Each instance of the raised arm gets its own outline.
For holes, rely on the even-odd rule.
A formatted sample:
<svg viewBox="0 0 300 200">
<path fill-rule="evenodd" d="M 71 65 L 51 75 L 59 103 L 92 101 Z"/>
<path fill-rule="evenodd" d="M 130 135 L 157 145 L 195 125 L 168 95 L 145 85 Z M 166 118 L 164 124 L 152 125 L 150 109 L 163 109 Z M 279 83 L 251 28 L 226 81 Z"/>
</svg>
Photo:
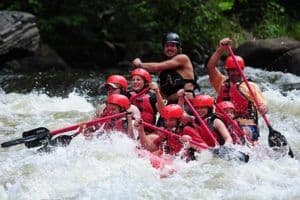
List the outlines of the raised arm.
<svg viewBox="0 0 300 200">
<path fill-rule="evenodd" d="M 151 83 L 149 84 L 151 85 L 149 85 L 151 89 L 155 92 L 156 100 L 156 107 L 158 112 L 161 113 L 161 111 L 165 105 L 164 102 L 164 101 L 159 90 L 157 83 L 153 82 Z"/>
<path fill-rule="evenodd" d="M 218 70 L 216 66 L 219 60 L 226 50 L 227 50 L 226 45 L 227 43 L 228 45 L 232 42 L 231 41 L 229 38 L 225 38 L 221 40 L 220 39 L 219 45 L 216 50 L 212 55 L 209 60 L 207 65 L 208 69 L 209 79 L 214 88 L 217 90 L 219 88 L 215 88 L 218 87 L 214 85 L 214 83 L 219 82 L 222 77 L 223 77 L 222 73 Z"/>
</svg>

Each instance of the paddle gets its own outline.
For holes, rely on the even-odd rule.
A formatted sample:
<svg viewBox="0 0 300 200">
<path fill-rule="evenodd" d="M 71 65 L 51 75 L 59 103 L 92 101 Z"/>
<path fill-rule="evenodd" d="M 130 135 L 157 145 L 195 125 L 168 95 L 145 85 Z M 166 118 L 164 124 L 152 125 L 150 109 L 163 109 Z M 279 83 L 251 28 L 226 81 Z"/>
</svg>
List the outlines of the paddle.
<svg viewBox="0 0 300 200">
<path fill-rule="evenodd" d="M 179 139 L 181 138 L 181 136 L 174 133 L 168 131 L 162 128 L 158 127 L 146 122 L 142 122 L 144 126 L 150 128 L 150 129 L 158 131 L 164 133 L 162 134 L 170 135 Z M 201 149 L 208 149 L 208 146 L 204 144 L 191 140 L 190 139 L 190 143 L 200 148 Z"/>
<path fill-rule="evenodd" d="M 293 158 L 294 156 L 293 152 L 288 144 L 287 140 L 284 135 L 277 131 L 273 129 L 266 115 L 266 113 L 261 113 L 263 112 L 259 109 L 258 110 L 267 126 L 269 130 L 268 141 L 270 147 L 275 147 L 275 146 L 280 148 L 281 147 L 288 146 L 289 149 L 288 154 L 289 156 Z M 251 87 L 250 86 L 248 81 L 235 57 L 234 53 L 231 47 L 228 44 L 227 49 L 228 49 L 230 54 L 233 59 L 234 62 L 237 67 L 237 68 L 251 95 L 257 108 L 260 108 L 257 106 L 259 106 L 258 101 Z"/>
<path fill-rule="evenodd" d="M 194 115 L 200 124 L 202 124 L 204 129 L 207 134 L 207 140 L 205 140 L 205 142 L 209 142 L 209 146 L 213 147 L 217 145 L 219 145 L 219 144 L 215 137 L 212 133 L 208 127 L 206 123 L 201 117 L 197 111 L 195 109 L 188 98 L 185 96 L 183 96 L 184 100 L 188 105 L 190 109 L 191 109 Z"/>
<path fill-rule="evenodd" d="M 65 145 L 69 144 L 72 139 L 77 135 L 80 133 L 78 132 L 72 135 L 64 135 L 56 137 L 54 140 L 51 140 L 52 137 L 59 134 L 75 130 L 81 126 L 83 124 L 84 124 L 88 127 L 103 122 L 107 121 L 114 118 L 117 118 L 125 116 L 126 112 L 122 112 L 124 113 L 121 113 L 105 117 L 96 119 L 86 122 L 51 131 L 48 129 L 44 127 L 40 127 L 35 129 L 24 132 L 23 131 L 22 138 L 17 139 L 2 143 L 0 147 L 4 148 L 24 143 L 27 148 L 31 148 L 49 144 L 52 145 L 59 145 L 57 144 Z"/>
<path fill-rule="evenodd" d="M 217 104 L 216 102 L 215 104 L 216 108 L 221 112 L 222 116 L 224 116 L 228 122 L 229 120 L 230 122 L 234 128 L 238 133 L 239 134 L 234 133 L 234 132 L 233 130 L 233 134 L 235 134 L 236 139 L 237 137 L 237 142 L 238 144 L 242 144 L 241 140 L 238 138 L 242 137 L 244 138 L 249 142 L 250 142 L 253 147 L 254 145 L 254 143 L 248 135 L 244 133 L 244 132 L 232 118 L 228 116 L 228 114 L 221 108 Z"/>
<path fill-rule="evenodd" d="M 231 147 L 225 146 L 221 146 L 218 148 L 213 149 L 213 153 L 221 158 L 223 158 L 227 160 L 239 160 L 244 162 L 248 162 L 249 160 L 249 155 L 246 154 L 242 152 L 238 151 Z M 195 109 L 188 98 L 185 96 L 184 95 L 184 99 L 192 111 L 196 118 L 201 124 L 202 126 L 205 130 L 208 135 L 207 135 L 210 140 L 214 142 L 209 146 L 213 147 L 219 144 L 215 137 L 214 137 L 212 133 L 208 127 L 206 123 L 201 117 Z"/>
<path fill-rule="evenodd" d="M 191 140 L 190 139 L 190 143 L 198 147 L 199 149 L 206 150 L 208 149 L 212 151 L 213 154 L 217 155 L 221 158 L 228 160 L 237 160 L 245 162 L 248 162 L 249 160 L 249 156 L 232 148 L 228 147 L 222 146 L 218 148 L 209 149 L 207 145 Z M 155 126 L 146 122 L 142 122 L 144 126 L 149 128 L 153 130 L 159 131 L 165 134 L 170 135 L 171 135 L 180 139 L 181 136 L 178 135 L 170 132 L 166 130 Z"/>
</svg>

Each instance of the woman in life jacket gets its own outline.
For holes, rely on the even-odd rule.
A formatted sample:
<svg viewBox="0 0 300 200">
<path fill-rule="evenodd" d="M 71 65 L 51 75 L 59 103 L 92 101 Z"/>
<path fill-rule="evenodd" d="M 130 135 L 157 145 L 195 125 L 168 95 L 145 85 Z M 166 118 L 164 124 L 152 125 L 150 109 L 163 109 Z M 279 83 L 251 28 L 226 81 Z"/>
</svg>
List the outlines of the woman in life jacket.
<svg viewBox="0 0 300 200">
<path fill-rule="evenodd" d="M 223 145 L 232 144 L 233 140 L 226 126 L 223 121 L 218 118 L 215 114 L 213 110 L 214 108 L 214 100 L 211 96 L 207 95 L 198 95 L 192 100 L 192 104 L 195 109 L 202 119 L 203 119 L 207 126 L 209 130 L 213 135 L 219 144 L 219 145 Z M 204 141 L 210 146 L 213 147 L 216 145 L 214 140 L 208 136 L 212 135 L 208 133 L 207 133 L 205 128 L 201 124 L 199 125 L 195 123 L 194 124 L 195 128 L 196 127 Z"/>
<path fill-rule="evenodd" d="M 115 131 L 122 132 L 128 135 L 128 137 L 132 138 L 134 137 L 133 130 L 133 119 L 132 114 L 127 110 L 130 108 L 130 104 L 129 100 L 125 95 L 119 94 L 111 94 L 107 99 L 106 104 L 106 108 L 105 108 L 107 116 L 108 116 L 121 113 L 127 111 L 126 117 L 122 118 L 116 118 L 98 125 L 92 128 L 84 129 L 83 133 L 84 135 L 87 139 L 91 139 L 93 136 L 92 132 L 99 131 L 102 135 L 104 132 L 108 132 Z"/>
<path fill-rule="evenodd" d="M 173 134 L 168 134 L 157 132 L 153 134 L 146 135 L 143 127 L 142 123 L 136 121 L 135 125 L 139 133 L 139 137 L 141 145 L 146 149 L 150 151 L 156 155 L 161 155 L 164 153 L 172 155 L 176 155 L 183 147 L 183 143 L 187 143 L 191 140 L 201 143 L 206 146 L 207 146 L 202 139 L 195 129 L 189 126 L 182 127 L 180 122 L 183 115 L 183 109 L 179 105 L 175 104 L 169 104 L 162 109 L 161 115 L 165 121 L 164 129 L 172 133 Z M 197 150 L 201 150 L 196 146 L 190 143 L 190 148 Z M 180 136 L 179 139 L 176 135 Z"/>
<path fill-rule="evenodd" d="M 259 105 L 254 105 L 254 100 L 246 84 L 242 79 L 239 71 L 235 62 L 236 60 L 240 67 L 243 69 L 245 65 L 243 58 L 239 56 L 235 56 L 235 59 L 230 56 L 226 58 L 225 64 L 225 68 L 227 72 L 228 76 L 223 75 L 217 68 L 216 65 L 221 56 L 227 51 L 227 45 L 231 45 L 231 41 L 229 38 L 225 38 L 219 41 L 219 45 L 217 49 L 213 54 L 210 59 L 208 63 L 208 68 L 209 78 L 211 83 L 215 90 L 218 94 L 216 101 L 218 103 L 222 101 L 231 101 L 235 107 L 236 111 L 237 120 L 241 126 L 251 132 L 253 142 L 254 141 L 258 140 L 259 136 L 258 121 L 258 114 L 257 110 L 260 110 L 261 113 L 267 113 L 268 109 L 265 100 L 259 87 L 253 82 L 249 81 L 250 86 Z"/>
<path fill-rule="evenodd" d="M 127 91 L 128 85 L 128 83 L 125 77 L 121 75 L 110 75 L 107 79 L 105 83 L 104 88 L 106 92 L 107 98 L 111 95 L 114 94 L 121 94 L 125 95 Z M 102 102 L 99 102 L 99 104 L 96 110 L 95 117 L 102 117 L 109 116 L 109 113 L 107 113 L 106 106 L 106 104 Z M 129 112 L 132 112 L 134 118 L 140 118 L 140 113 L 139 109 L 135 106 L 131 104 L 130 105 Z"/>
<path fill-rule="evenodd" d="M 131 103 L 132 104 L 136 106 L 140 111 L 142 120 L 146 122 L 151 124 L 155 124 L 157 111 L 160 111 L 164 106 L 163 100 L 161 96 L 160 92 L 156 83 L 152 82 L 151 81 L 151 76 L 149 72 L 144 69 L 140 68 L 137 68 L 131 72 L 131 86 L 132 90 L 127 93 L 127 95 Z M 148 90 L 151 89 L 151 91 Z"/>
<path fill-rule="evenodd" d="M 240 129 L 237 119 L 236 121 L 236 110 L 232 102 L 228 101 L 222 101 L 217 104 L 216 113 L 216 114 L 225 124 L 227 128 L 231 134 L 234 143 L 243 144 L 245 144 L 246 139 L 251 139 L 245 135 L 245 134 L 241 127 Z"/>
</svg>

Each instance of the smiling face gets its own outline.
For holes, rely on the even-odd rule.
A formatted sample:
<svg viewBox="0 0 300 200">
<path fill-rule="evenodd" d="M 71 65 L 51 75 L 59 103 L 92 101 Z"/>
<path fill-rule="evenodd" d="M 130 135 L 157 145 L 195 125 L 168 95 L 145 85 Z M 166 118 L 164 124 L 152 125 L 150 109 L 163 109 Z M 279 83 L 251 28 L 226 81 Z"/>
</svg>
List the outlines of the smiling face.
<svg viewBox="0 0 300 200">
<path fill-rule="evenodd" d="M 239 71 L 236 69 L 227 69 L 228 76 L 231 82 L 238 82 L 242 79 L 241 78 Z"/>
<path fill-rule="evenodd" d="M 117 114 L 121 112 L 121 110 L 120 106 L 114 104 L 108 103 L 107 105 L 107 109 L 110 115 L 111 114 L 112 115 Z"/>
<path fill-rule="evenodd" d="M 132 79 L 132 87 L 133 91 L 138 92 L 143 89 L 145 85 L 145 81 L 143 77 L 142 79 L 142 77 L 138 75 L 133 75 L 131 81 Z"/>
<path fill-rule="evenodd" d="M 233 108 L 226 108 L 224 109 L 223 109 L 226 114 L 232 119 L 235 117 L 235 112 Z"/>
<path fill-rule="evenodd" d="M 165 43 L 164 46 L 164 54 L 168 57 L 173 57 L 178 54 L 178 48 L 176 43 L 168 42 L 169 43 Z"/>
<path fill-rule="evenodd" d="M 177 127 L 178 119 L 176 118 L 168 118 L 164 119 L 164 121 L 166 129 L 171 130 L 172 130 L 172 129 Z"/>
<path fill-rule="evenodd" d="M 196 106 L 198 107 L 194 107 L 197 112 L 200 116 L 202 118 L 203 118 L 207 115 L 209 111 L 209 107 L 206 106 L 202 107 Z"/>
</svg>

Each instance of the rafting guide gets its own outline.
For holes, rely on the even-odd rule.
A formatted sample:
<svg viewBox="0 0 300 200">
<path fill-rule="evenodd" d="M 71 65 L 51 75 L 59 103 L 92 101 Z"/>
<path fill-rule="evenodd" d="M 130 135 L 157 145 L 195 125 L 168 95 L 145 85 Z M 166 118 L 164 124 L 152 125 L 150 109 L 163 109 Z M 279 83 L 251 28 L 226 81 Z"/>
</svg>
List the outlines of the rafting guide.
<svg viewBox="0 0 300 200">
<path fill-rule="evenodd" d="M 167 99 L 169 103 L 177 103 L 178 99 L 176 93 L 178 90 L 183 88 L 184 90 L 193 92 L 196 88 L 197 84 L 195 80 L 195 74 L 192 63 L 187 55 L 181 53 L 181 42 L 178 34 L 171 32 L 165 35 L 162 40 L 163 50 L 164 55 L 166 58 L 166 60 L 161 62 L 142 62 L 140 58 L 134 59 L 132 63 L 136 67 L 140 67 L 145 69 L 151 72 L 159 72 L 159 79 L 160 89 L 163 97 Z"/>
</svg>

